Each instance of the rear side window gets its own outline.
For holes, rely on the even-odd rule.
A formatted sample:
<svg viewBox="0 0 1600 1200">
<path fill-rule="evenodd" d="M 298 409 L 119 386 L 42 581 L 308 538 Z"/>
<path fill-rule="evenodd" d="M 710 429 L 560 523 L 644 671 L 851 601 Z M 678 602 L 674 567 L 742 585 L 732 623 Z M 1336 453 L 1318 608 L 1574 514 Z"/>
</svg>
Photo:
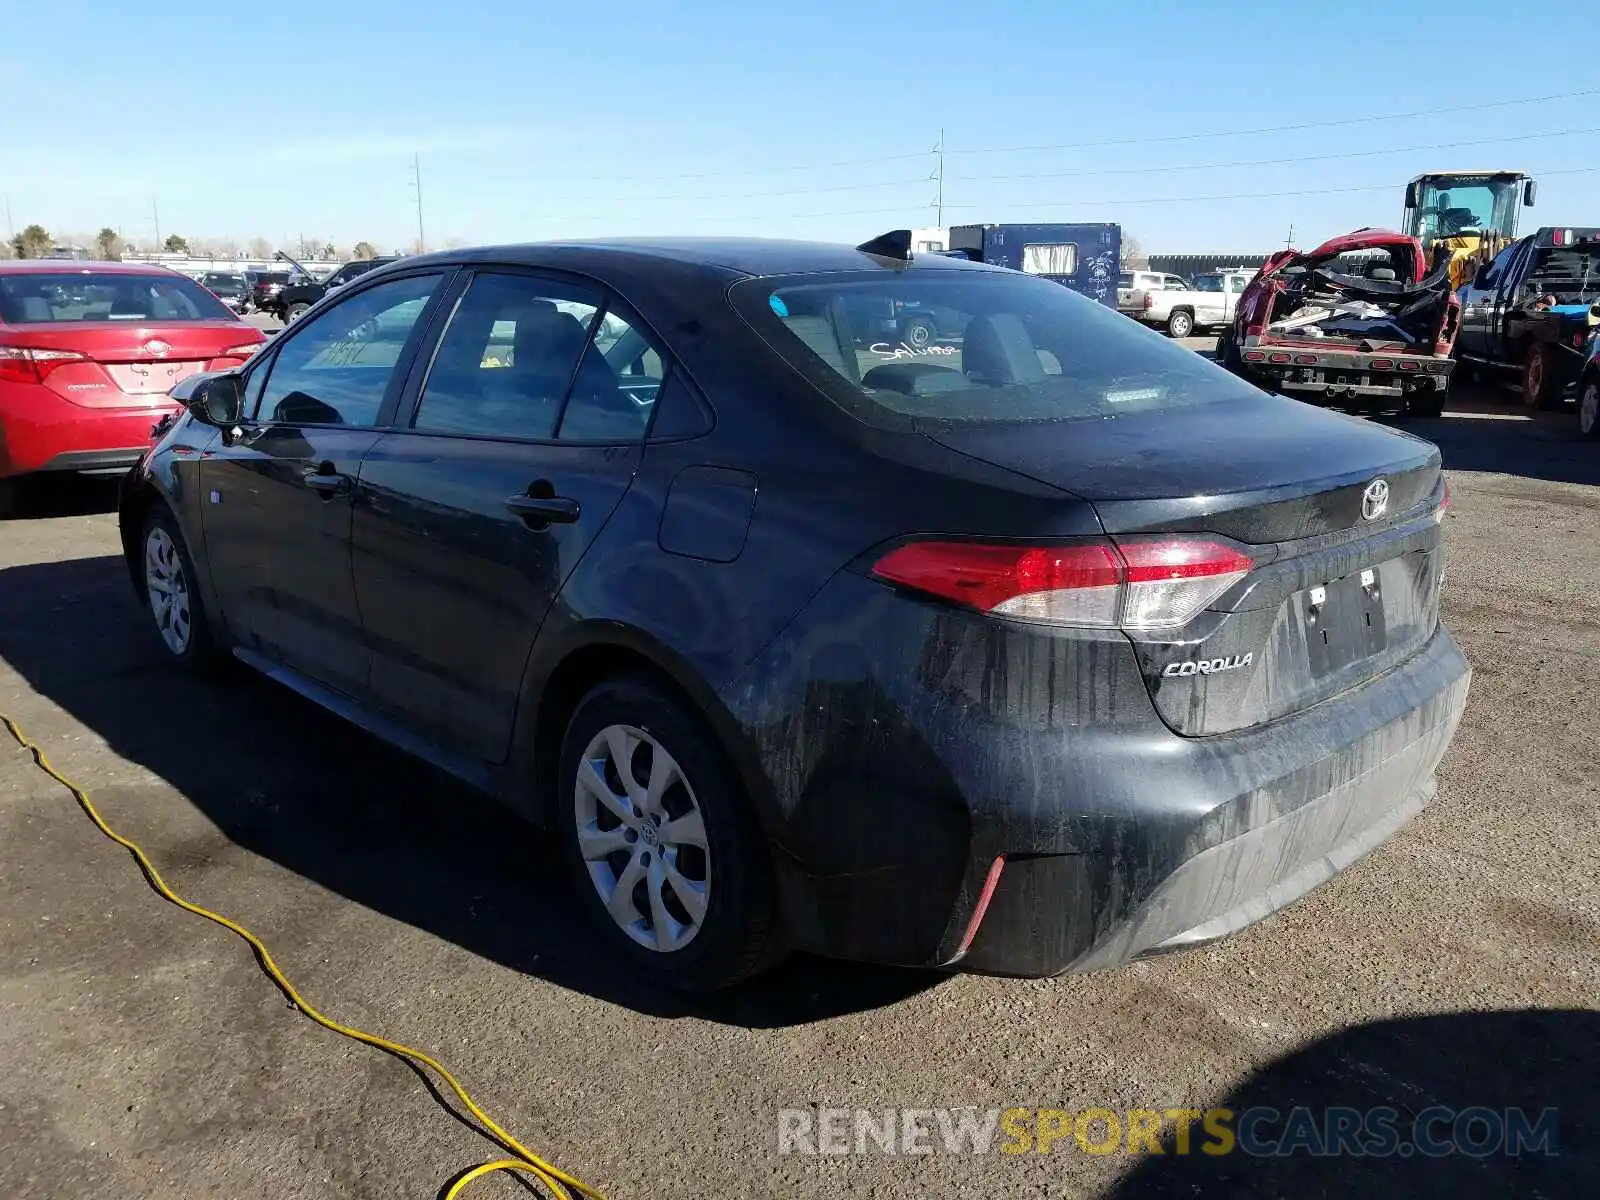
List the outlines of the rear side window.
<svg viewBox="0 0 1600 1200">
<path fill-rule="evenodd" d="M 1005 270 L 920 269 L 749 279 L 729 291 L 735 307 L 774 350 L 841 406 L 860 417 L 899 428 L 930 423 L 988 424 L 1059 421 L 1112 417 L 1132 411 L 1185 407 L 1252 395 L 1254 389 L 1189 350 L 1056 283 Z"/>
<path fill-rule="evenodd" d="M 170 323 L 237 319 L 211 292 L 190 278 L 174 274 L 148 275 L 75 271 L 0 275 L 0 317 L 7 325 L 80 321 L 100 322 L 139 321 Z"/>
<path fill-rule="evenodd" d="M 475 278 L 453 314 L 428 375 L 413 424 L 418 430 L 483 437 L 537 440 L 636 441 L 643 436 L 665 378 L 666 364 L 653 343 L 617 312 L 603 311 L 604 297 L 597 291 L 519 274 L 485 273 Z"/>
</svg>

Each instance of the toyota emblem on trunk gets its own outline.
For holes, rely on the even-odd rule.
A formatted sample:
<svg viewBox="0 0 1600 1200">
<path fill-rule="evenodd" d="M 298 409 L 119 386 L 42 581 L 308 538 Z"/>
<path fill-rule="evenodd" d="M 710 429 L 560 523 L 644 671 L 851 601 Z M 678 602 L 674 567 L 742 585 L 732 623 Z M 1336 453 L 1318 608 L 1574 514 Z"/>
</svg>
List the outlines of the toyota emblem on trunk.
<svg viewBox="0 0 1600 1200">
<path fill-rule="evenodd" d="M 1386 513 L 1389 501 L 1389 486 L 1385 479 L 1379 478 L 1374 480 L 1365 488 L 1362 499 L 1362 516 L 1369 521 L 1376 520 Z"/>
</svg>

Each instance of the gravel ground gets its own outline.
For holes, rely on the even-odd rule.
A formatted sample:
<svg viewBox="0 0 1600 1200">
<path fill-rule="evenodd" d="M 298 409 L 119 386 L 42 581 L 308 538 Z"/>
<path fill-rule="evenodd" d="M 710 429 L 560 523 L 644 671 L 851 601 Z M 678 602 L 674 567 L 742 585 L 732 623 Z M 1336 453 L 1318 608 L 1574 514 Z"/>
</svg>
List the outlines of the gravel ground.
<svg viewBox="0 0 1600 1200">
<path fill-rule="evenodd" d="M 527 830 L 457 786 L 254 677 L 203 688 L 163 671 L 123 574 L 108 488 L 55 488 L 25 518 L 0 524 L 0 702 L 193 899 L 232 914 L 262 934 L 309 998 L 335 1016 L 440 1053 L 484 1103 L 533 1146 L 616 1197 L 1247 1195 L 1600 1195 L 1593 1128 L 1600 1094 L 1600 794 L 1594 762 L 1600 738 L 1600 446 L 1579 441 L 1571 415 L 1531 415 L 1484 395 L 1416 428 L 1443 444 L 1453 490 L 1444 613 L 1477 668 L 1473 695 L 1433 807 L 1372 857 L 1276 917 L 1222 944 L 1097 975 L 1033 983 L 913 974 L 798 960 L 735 995 L 694 1004 L 629 985 L 576 926 L 554 856 Z M 321 1031 L 290 1010 L 233 937 L 163 904 L 58 786 L 0 743 L 0 1183 L 6 1197 L 426 1197 L 490 1148 L 439 1108 L 399 1062 Z M 1411 1112 L 1430 1104 L 1560 1107 L 1559 1159 L 1285 1159 L 1084 1153 L 1069 1140 L 1050 1155 L 780 1157 L 776 1110 L 824 1106 L 1138 1108 L 1390 1104 Z M 526 1195 L 510 1182 L 489 1180 L 473 1195 Z"/>
</svg>

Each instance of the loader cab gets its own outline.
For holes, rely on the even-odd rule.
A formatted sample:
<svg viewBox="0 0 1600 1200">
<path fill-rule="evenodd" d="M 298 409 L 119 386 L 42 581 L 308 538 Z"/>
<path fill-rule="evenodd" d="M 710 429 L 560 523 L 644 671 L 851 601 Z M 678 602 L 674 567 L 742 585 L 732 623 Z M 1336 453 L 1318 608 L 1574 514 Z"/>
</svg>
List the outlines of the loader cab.
<svg viewBox="0 0 1600 1200">
<path fill-rule="evenodd" d="M 1402 231 L 1419 239 L 1428 253 L 1440 239 L 1467 239 L 1499 246 L 1515 238 L 1522 207 L 1534 205 L 1537 183 L 1520 172 L 1448 173 L 1423 174 L 1411 181 L 1406 190 Z"/>
</svg>

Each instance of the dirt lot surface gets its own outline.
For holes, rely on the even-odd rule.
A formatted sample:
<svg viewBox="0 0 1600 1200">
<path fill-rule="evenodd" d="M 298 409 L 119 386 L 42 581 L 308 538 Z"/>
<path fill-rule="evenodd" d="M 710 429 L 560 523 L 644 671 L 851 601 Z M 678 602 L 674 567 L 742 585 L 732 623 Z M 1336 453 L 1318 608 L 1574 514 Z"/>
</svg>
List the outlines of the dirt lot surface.
<svg viewBox="0 0 1600 1200">
<path fill-rule="evenodd" d="M 107 487 L 54 488 L 20 519 L 0 523 L 0 702 L 126 833 L 140 840 L 180 891 L 258 930 L 309 997 L 337 1017 L 438 1052 L 513 1130 L 614 1197 L 1245 1195 L 1599 1195 L 1600 989 L 1600 444 L 1579 441 L 1572 415 L 1531 416 L 1499 395 L 1470 400 L 1417 429 L 1443 444 L 1452 490 L 1444 613 L 1477 668 L 1473 694 L 1434 806 L 1375 855 L 1276 917 L 1224 943 L 1098 975 L 1032 983 L 908 974 L 799 960 L 730 997 L 697 1004 L 634 987 L 583 933 L 552 853 L 499 810 L 258 678 L 201 687 L 164 671 L 126 581 Z M 491 1148 L 443 1112 L 404 1065 L 315 1028 L 286 1005 L 237 940 L 155 898 L 126 854 L 97 835 L 67 794 L 0 738 L 0 1193 L 7 1197 L 428 1197 Z M 1050 1155 L 779 1157 L 776 1111 L 794 1106 L 1168 1108 L 1391 1104 L 1410 1114 L 1431 1105 L 1560 1108 L 1560 1158 L 1361 1159 L 1090 1155 L 1068 1141 Z M 510 1182 L 487 1181 L 473 1195 L 526 1195 Z"/>
</svg>

